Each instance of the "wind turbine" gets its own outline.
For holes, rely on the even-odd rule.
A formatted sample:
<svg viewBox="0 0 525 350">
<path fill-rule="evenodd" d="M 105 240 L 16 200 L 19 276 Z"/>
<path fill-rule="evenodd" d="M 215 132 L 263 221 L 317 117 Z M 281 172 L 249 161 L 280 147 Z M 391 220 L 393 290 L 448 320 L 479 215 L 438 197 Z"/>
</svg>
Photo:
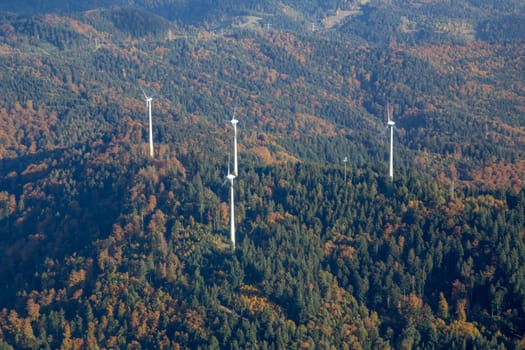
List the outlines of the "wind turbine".
<svg viewBox="0 0 525 350">
<path fill-rule="evenodd" d="M 232 124 L 234 132 L 234 168 L 233 175 L 236 176 L 238 175 L 238 170 L 237 151 L 237 127 L 238 120 L 236 119 L 235 112 L 235 107 L 234 109 L 232 117 L 232 118 L 233 119 L 225 121 Z"/>
<path fill-rule="evenodd" d="M 392 182 L 393 180 L 393 138 L 394 128 L 397 132 L 399 130 L 395 127 L 395 123 L 392 118 L 391 120 L 390 111 L 390 107 L 388 101 L 387 104 L 387 124 L 383 132 L 384 134 L 389 128 L 390 130 L 390 145 L 389 166 L 389 176 L 391 180 Z"/>
<path fill-rule="evenodd" d="M 152 100 L 155 95 L 148 96 L 142 87 L 141 88 L 141 89 L 146 100 L 147 110 L 148 108 L 149 126 L 149 149 L 150 157 L 153 158 L 154 156 L 153 138 L 152 131 L 152 121 L 151 102 Z"/>
<path fill-rule="evenodd" d="M 230 184 L 230 237 L 232 248 L 232 250 L 235 250 L 235 228 L 234 205 L 234 180 L 236 176 L 230 172 L 230 160 L 228 160 L 228 171 L 225 182 L 223 183 L 223 187 L 228 181 Z"/>
<path fill-rule="evenodd" d="M 348 160 L 348 157 L 344 157 L 343 161 L 344 165 L 344 181 L 346 185 L 346 172 L 347 168 L 346 168 Z"/>
</svg>

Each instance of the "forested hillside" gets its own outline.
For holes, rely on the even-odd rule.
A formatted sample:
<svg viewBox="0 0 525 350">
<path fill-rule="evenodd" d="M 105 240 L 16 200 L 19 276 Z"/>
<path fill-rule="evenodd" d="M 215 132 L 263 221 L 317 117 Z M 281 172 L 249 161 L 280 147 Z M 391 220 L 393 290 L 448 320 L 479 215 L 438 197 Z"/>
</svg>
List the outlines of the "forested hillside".
<svg viewBox="0 0 525 350">
<path fill-rule="evenodd" d="M 287 2 L 221 3 L 197 1 L 92 2 L 90 9 L 77 2 L 55 1 L 40 9 L 30 0 L 9 8 L 1 1 L 0 30 L 0 280 L 0 349 L 417 349 L 516 349 L 525 348 L 525 80 L 524 5 L 518 1 L 453 1 Z M 229 120 L 235 111 L 239 121 L 239 173 L 235 181 L 236 250 L 229 245 L 229 187 L 223 186 L 233 142 Z M 383 133 L 389 103 L 396 126 L 393 182 L 387 176 L 389 140 Z M 152 96 L 155 158 L 148 157 L 148 117 L 142 89 Z"/>
</svg>

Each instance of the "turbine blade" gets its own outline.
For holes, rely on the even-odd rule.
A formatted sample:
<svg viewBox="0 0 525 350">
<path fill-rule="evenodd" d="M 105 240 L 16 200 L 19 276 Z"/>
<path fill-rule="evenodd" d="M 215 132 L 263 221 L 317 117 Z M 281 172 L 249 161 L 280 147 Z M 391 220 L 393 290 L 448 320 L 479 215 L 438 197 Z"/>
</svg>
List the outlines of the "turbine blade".
<svg viewBox="0 0 525 350">
<path fill-rule="evenodd" d="M 148 99 L 148 98 L 147 94 L 146 94 L 144 89 L 141 87 L 140 88 L 145 98 Z"/>
<path fill-rule="evenodd" d="M 381 136 L 385 135 L 389 127 L 387 125 L 380 133 L 379 135 Z"/>
<path fill-rule="evenodd" d="M 230 175 L 231 174 L 230 169 L 230 155 L 228 152 L 228 175 Z"/>
</svg>

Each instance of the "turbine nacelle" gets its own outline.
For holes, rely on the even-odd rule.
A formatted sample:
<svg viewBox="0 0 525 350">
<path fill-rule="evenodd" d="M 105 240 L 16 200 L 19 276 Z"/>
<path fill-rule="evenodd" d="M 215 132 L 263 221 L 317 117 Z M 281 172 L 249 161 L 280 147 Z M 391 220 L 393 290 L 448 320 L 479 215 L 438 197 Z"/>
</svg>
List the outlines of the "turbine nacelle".
<svg viewBox="0 0 525 350">
<path fill-rule="evenodd" d="M 227 123 L 231 123 L 234 127 L 238 122 L 238 119 L 236 119 L 235 112 L 235 108 L 233 114 L 233 115 L 231 120 L 226 120 Z"/>
<path fill-rule="evenodd" d="M 237 177 L 233 174 L 229 174 L 231 173 L 227 174 L 226 179 L 227 182 L 228 180 L 233 187 L 233 180 Z"/>
<path fill-rule="evenodd" d="M 383 132 L 387 132 L 385 131 L 389 128 L 395 129 L 397 131 L 398 131 L 396 127 L 395 128 L 395 123 L 391 115 L 390 110 L 390 106 L 388 102 L 387 103 L 387 108 L 386 106 L 387 114 L 387 124 L 384 131 L 383 129 Z"/>
</svg>

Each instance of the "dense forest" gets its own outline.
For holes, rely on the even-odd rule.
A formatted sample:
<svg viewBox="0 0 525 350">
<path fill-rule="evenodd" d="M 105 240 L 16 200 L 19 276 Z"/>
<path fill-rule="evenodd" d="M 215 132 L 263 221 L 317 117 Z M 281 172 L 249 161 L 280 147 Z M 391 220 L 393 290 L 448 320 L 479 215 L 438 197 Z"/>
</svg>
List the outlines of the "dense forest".
<svg viewBox="0 0 525 350">
<path fill-rule="evenodd" d="M 9 9 L 1 0 L 0 31 L 0 280 L 0 349 L 524 349 L 525 345 L 525 80 L 524 5 L 518 1 L 284 1 L 271 12 L 275 2 L 181 1 L 92 2 L 92 8 L 70 1 L 37 2 L 26 0 Z M 235 181 L 236 249 L 229 243 L 229 188 L 223 185 L 232 148 L 232 127 L 225 122 L 234 112 L 239 120 L 239 173 Z M 393 181 L 387 175 L 389 140 L 382 132 L 387 120 L 387 104 L 396 123 Z M 148 117 L 142 88 L 152 96 L 155 158 L 148 157 Z"/>
</svg>

